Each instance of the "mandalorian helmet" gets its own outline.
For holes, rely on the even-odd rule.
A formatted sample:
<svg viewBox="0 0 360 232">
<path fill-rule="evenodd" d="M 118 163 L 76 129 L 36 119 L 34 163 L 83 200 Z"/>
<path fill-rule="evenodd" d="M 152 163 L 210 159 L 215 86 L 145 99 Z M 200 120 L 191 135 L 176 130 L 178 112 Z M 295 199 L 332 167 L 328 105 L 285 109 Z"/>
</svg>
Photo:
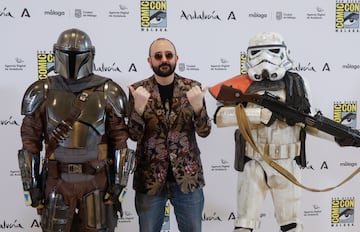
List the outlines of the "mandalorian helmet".
<svg viewBox="0 0 360 232">
<path fill-rule="evenodd" d="M 93 64 L 95 49 L 91 42 L 90 37 L 84 32 L 78 29 L 70 29 L 61 33 L 58 39 L 56 44 L 54 44 L 53 48 L 55 56 L 55 62 L 54 71 L 59 74 L 63 77 L 67 79 L 71 79 L 76 80 L 87 76 L 92 73 L 93 69 Z"/>
<path fill-rule="evenodd" d="M 289 57 L 289 51 L 287 48 L 281 35 L 277 33 L 273 32 L 261 32 L 252 37 L 249 42 L 249 46 L 247 50 L 247 56 L 246 60 L 245 67 L 250 78 L 255 81 L 261 81 L 267 79 L 274 81 L 282 79 L 287 71 L 292 67 L 292 62 Z"/>
</svg>

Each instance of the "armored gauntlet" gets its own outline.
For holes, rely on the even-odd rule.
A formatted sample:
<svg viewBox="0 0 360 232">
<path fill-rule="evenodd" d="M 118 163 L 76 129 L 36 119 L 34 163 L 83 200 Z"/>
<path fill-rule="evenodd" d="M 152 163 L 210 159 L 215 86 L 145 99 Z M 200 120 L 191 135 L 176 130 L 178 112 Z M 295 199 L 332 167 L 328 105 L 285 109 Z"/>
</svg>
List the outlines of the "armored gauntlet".
<svg viewBox="0 0 360 232">
<path fill-rule="evenodd" d="M 23 186 L 25 201 L 26 205 L 34 207 L 41 207 L 43 199 L 43 194 L 41 186 L 40 165 L 40 154 L 33 154 L 26 150 L 19 150 L 18 155 L 19 167 L 20 169 Z"/>
<path fill-rule="evenodd" d="M 134 151 L 130 149 L 122 149 L 120 150 L 115 150 L 113 159 L 110 166 L 108 173 L 108 189 L 105 195 L 104 199 L 106 204 L 113 204 L 115 213 L 118 212 L 122 215 L 121 203 L 125 194 L 127 190 L 126 188 L 128 181 L 129 175 L 133 168 L 134 158 Z"/>
</svg>

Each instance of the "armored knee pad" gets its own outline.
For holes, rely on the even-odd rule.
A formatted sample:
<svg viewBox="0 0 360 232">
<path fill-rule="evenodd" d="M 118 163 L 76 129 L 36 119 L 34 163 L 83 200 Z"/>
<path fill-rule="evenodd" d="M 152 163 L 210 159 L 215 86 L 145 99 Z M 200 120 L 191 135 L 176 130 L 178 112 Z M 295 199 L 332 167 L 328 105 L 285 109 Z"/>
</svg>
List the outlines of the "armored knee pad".
<svg viewBox="0 0 360 232">
<path fill-rule="evenodd" d="M 66 227 L 68 222 L 69 214 L 69 206 L 65 205 L 64 200 L 62 195 L 58 193 L 53 192 L 49 194 L 49 198 L 42 213 L 41 222 L 41 226 L 44 232 L 62 231 L 66 231 Z"/>
<path fill-rule="evenodd" d="M 106 207 L 103 201 L 104 193 L 98 190 L 89 193 L 84 196 L 83 197 L 81 201 L 80 217 L 83 219 L 81 227 L 85 227 L 85 231 L 105 231 L 103 230 L 107 228 L 107 216 Z"/>
<path fill-rule="evenodd" d="M 98 190 L 89 193 L 84 196 L 81 201 L 80 217 L 82 218 L 82 222 L 80 227 L 81 231 L 92 232 L 113 232 L 117 226 L 117 222 L 118 218 L 116 212 L 114 215 L 113 205 L 106 205 L 103 200 L 104 196 L 104 192 Z"/>
</svg>

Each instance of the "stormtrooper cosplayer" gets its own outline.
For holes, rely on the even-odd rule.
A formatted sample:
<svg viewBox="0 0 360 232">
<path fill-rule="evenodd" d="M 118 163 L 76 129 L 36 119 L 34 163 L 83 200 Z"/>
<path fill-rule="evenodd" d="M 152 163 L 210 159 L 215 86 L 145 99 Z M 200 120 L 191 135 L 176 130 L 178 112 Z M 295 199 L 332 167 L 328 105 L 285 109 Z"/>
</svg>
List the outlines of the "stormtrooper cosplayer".
<svg viewBox="0 0 360 232">
<path fill-rule="evenodd" d="M 266 163 L 257 151 L 245 141 L 237 129 L 236 136 L 236 154 L 243 157 L 236 160 L 235 166 L 238 171 L 237 212 L 234 232 L 250 232 L 260 227 L 260 213 L 266 194 L 270 190 L 274 206 L 276 220 L 280 227 L 280 231 L 295 232 L 303 232 L 303 226 L 300 221 L 300 188 L 293 184 Z M 292 66 L 292 62 L 289 57 L 289 52 L 281 35 L 272 32 L 256 33 L 250 40 L 247 52 L 246 65 L 247 75 L 242 75 L 232 79 L 234 86 L 243 86 L 242 92 L 248 93 L 263 94 L 265 91 L 274 95 L 287 104 L 306 114 L 310 113 L 310 107 L 303 79 L 296 73 L 288 71 Z M 253 103 L 247 103 L 245 109 L 251 128 L 251 133 L 257 147 L 263 155 L 269 157 L 288 171 L 299 180 L 300 178 L 300 169 L 299 164 L 303 164 L 305 156 L 303 147 L 305 138 L 304 125 L 278 119 L 271 111 Z M 238 125 L 233 106 L 220 106 L 215 114 L 217 127 Z"/>
<path fill-rule="evenodd" d="M 126 96 L 122 88 L 110 79 L 93 74 L 93 64 L 95 49 L 86 33 L 77 29 L 70 29 L 61 33 L 54 47 L 55 63 L 54 70 L 58 75 L 34 82 L 26 91 L 23 98 L 21 113 L 24 117 L 21 128 L 22 149 L 18 153 L 19 163 L 25 196 L 26 204 L 36 208 L 41 216 L 41 227 L 45 232 L 60 231 L 100 231 L 104 232 L 114 231 L 117 221 L 117 213 L 121 211 L 121 198 L 127 182 L 128 175 L 132 162 L 132 151 L 127 148 L 128 133 L 125 122 L 126 112 Z M 45 156 L 40 155 L 43 148 L 43 142 L 45 147 Z"/>
</svg>

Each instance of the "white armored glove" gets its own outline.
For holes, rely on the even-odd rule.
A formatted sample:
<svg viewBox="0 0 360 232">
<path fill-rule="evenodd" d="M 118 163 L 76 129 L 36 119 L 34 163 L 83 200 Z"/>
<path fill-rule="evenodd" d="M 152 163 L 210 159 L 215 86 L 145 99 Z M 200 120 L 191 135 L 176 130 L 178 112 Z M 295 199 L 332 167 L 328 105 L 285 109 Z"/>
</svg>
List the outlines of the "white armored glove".
<svg viewBox="0 0 360 232">
<path fill-rule="evenodd" d="M 268 125 L 268 124 L 272 118 L 272 114 L 273 115 L 271 111 L 270 110 L 266 108 L 262 108 L 261 111 L 260 116 L 260 120 L 263 124 Z"/>
</svg>

